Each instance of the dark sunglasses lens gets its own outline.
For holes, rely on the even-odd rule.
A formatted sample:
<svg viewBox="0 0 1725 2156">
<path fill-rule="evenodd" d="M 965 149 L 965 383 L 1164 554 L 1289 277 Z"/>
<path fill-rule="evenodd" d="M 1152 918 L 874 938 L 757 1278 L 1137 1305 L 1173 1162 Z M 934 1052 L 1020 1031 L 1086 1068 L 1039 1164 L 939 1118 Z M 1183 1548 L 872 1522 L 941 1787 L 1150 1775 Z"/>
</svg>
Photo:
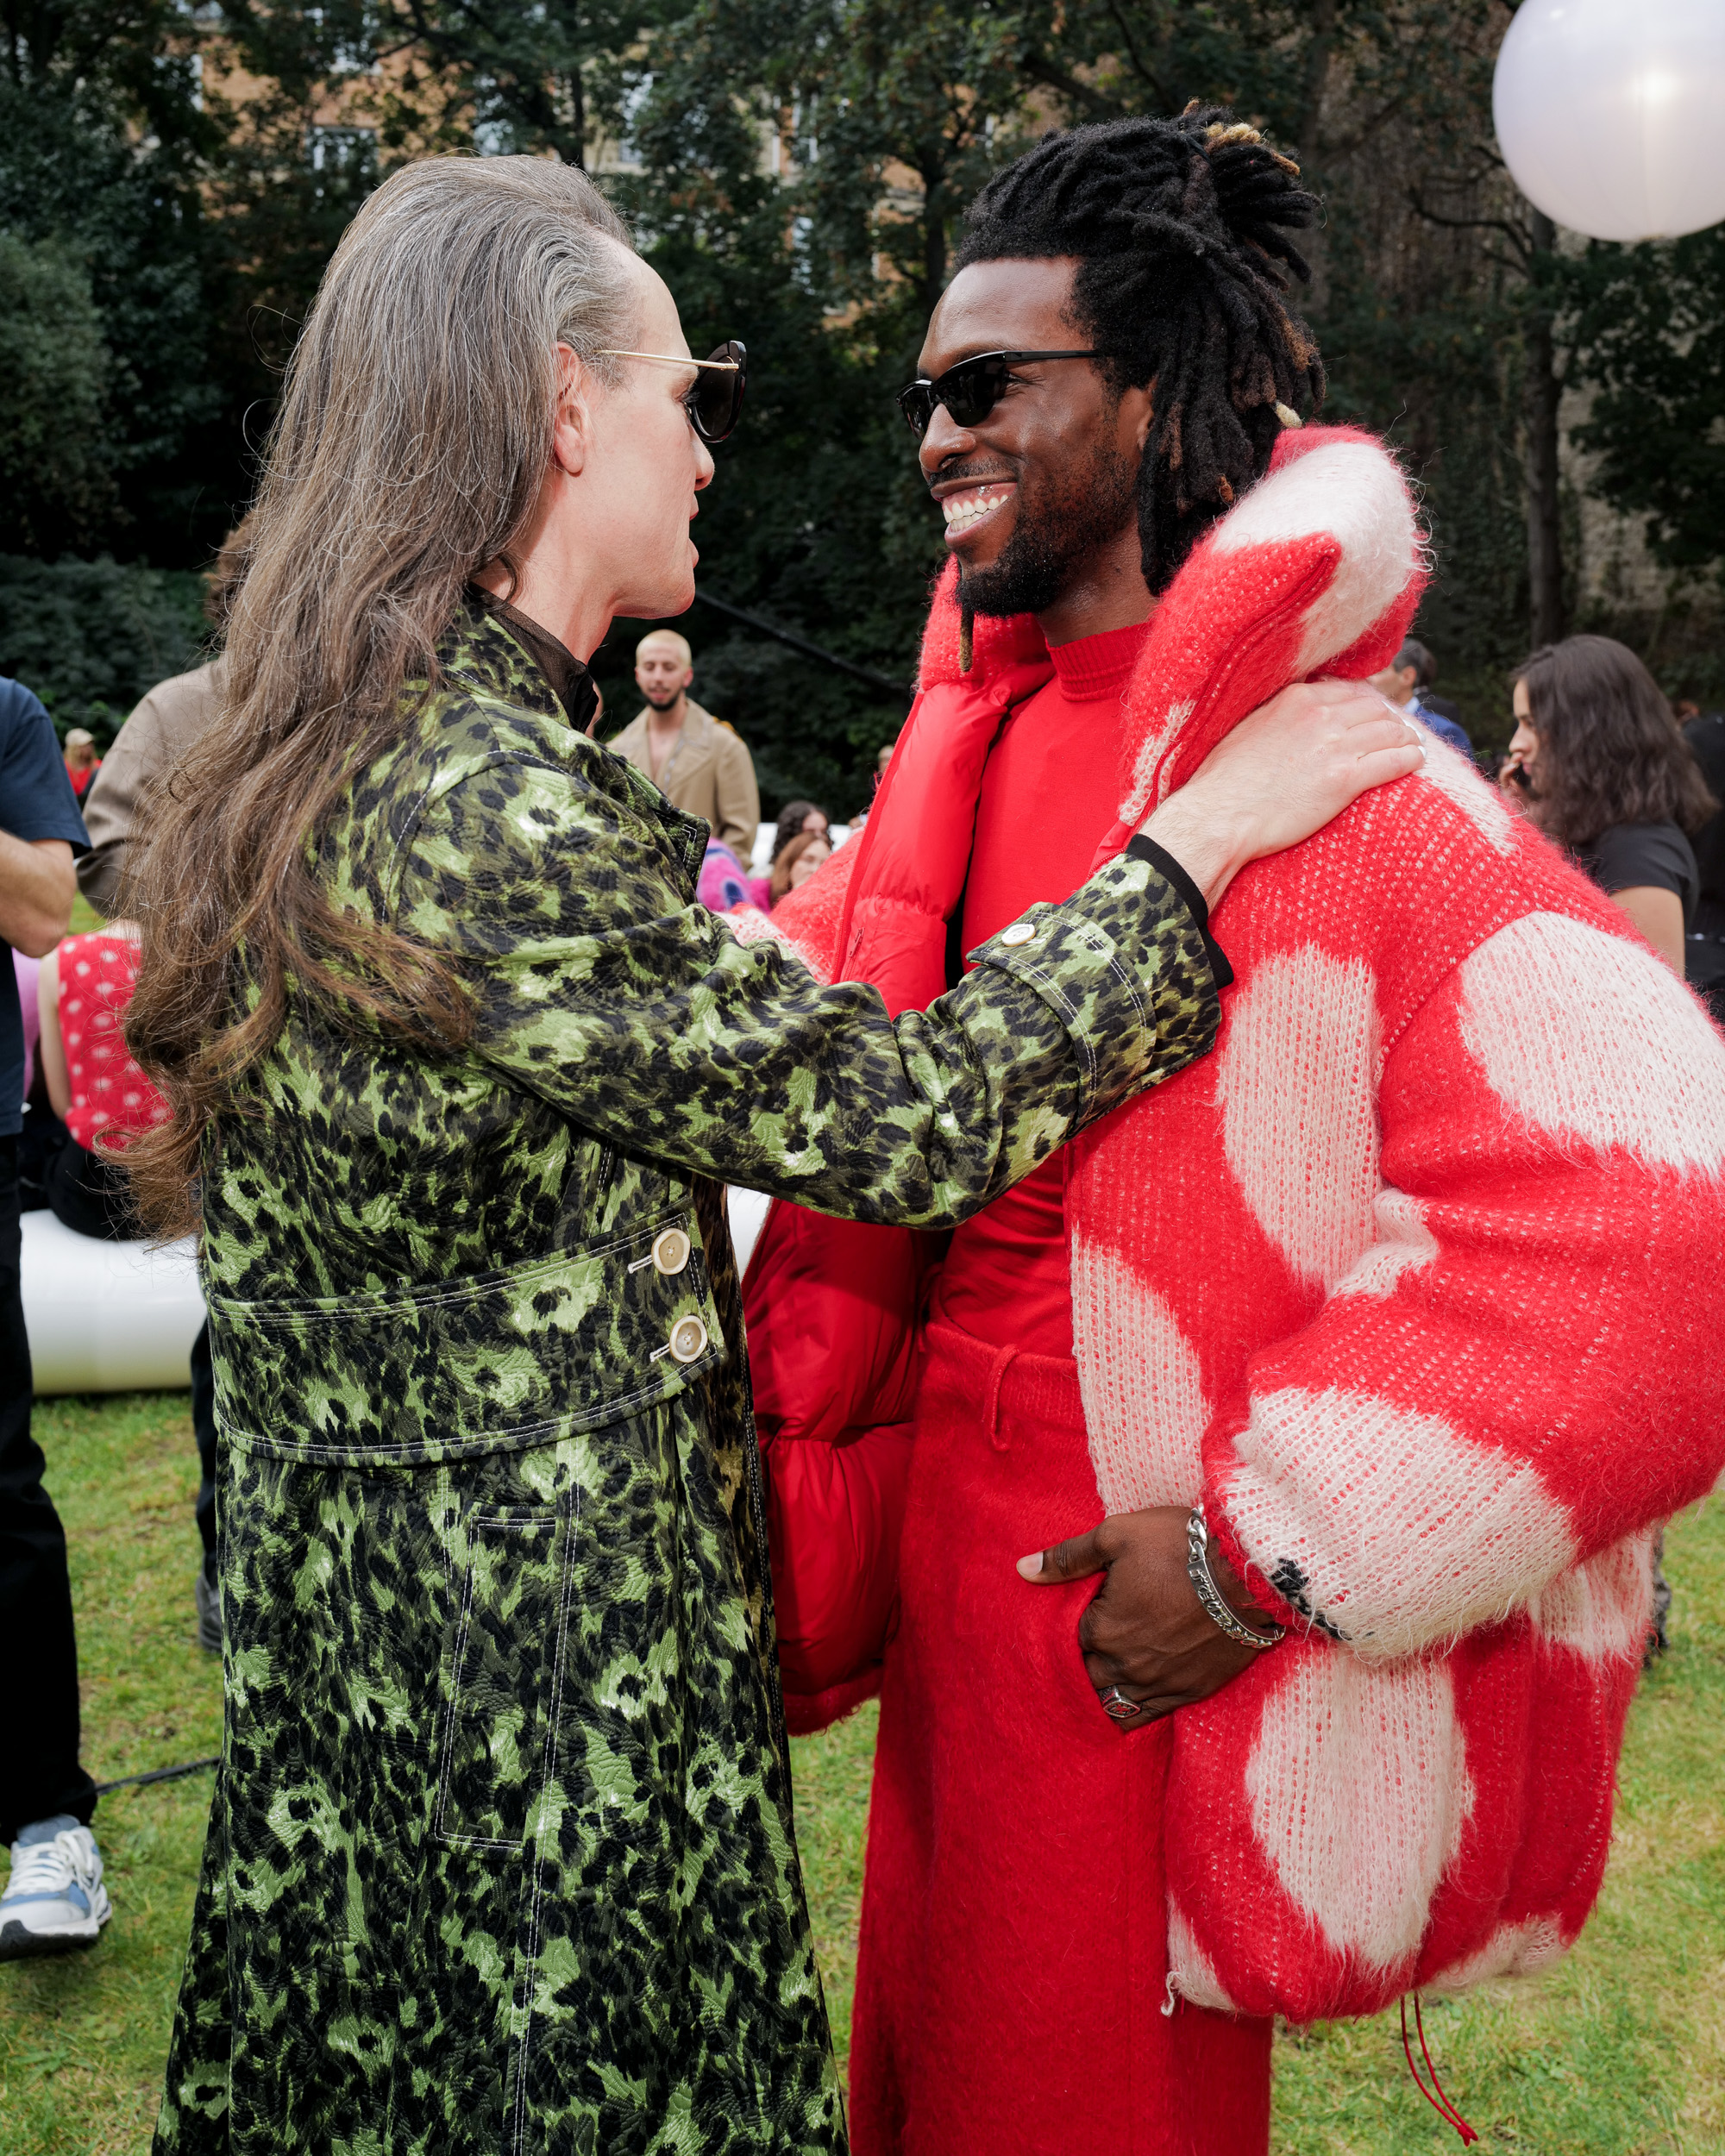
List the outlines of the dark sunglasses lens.
<svg viewBox="0 0 1725 2156">
<path fill-rule="evenodd" d="M 931 423 L 937 405 L 944 405 L 957 426 L 968 429 L 981 424 L 998 402 L 1008 377 L 1008 368 L 1000 360 L 987 357 L 960 363 L 934 381 L 920 378 L 900 392 L 897 402 L 909 426 L 920 437 Z"/>
<path fill-rule="evenodd" d="M 934 404 L 932 385 L 925 379 L 919 379 L 909 385 L 899 393 L 897 401 L 902 415 L 913 431 L 919 436 L 925 432 L 932 417 Z"/>
<path fill-rule="evenodd" d="M 988 358 L 960 364 L 949 372 L 938 385 L 940 402 L 944 403 L 957 425 L 968 429 L 982 423 L 998 402 L 1007 374 L 1000 362 Z"/>
<path fill-rule="evenodd" d="M 736 371 L 723 366 L 704 368 L 687 402 L 698 434 L 711 445 L 722 442 L 733 431 L 740 418 L 746 381 L 746 348 L 741 342 L 731 340 L 714 350 L 708 357 L 713 362 L 730 362 Z"/>
</svg>

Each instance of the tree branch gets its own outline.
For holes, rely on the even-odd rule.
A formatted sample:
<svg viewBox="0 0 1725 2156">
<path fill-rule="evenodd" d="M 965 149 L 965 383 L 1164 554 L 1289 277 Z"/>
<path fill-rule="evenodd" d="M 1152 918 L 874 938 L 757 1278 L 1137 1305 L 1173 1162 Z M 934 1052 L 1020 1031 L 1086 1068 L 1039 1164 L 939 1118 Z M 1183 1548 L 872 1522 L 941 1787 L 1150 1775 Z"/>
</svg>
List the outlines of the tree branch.
<svg viewBox="0 0 1725 2156">
<path fill-rule="evenodd" d="M 1112 119 L 1126 116 L 1124 107 L 1056 66 L 1039 52 L 1026 54 L 1020 62 L 1021 72 L 1034 82 L 1057 91 L 1096 119 Z"/>
</svg>

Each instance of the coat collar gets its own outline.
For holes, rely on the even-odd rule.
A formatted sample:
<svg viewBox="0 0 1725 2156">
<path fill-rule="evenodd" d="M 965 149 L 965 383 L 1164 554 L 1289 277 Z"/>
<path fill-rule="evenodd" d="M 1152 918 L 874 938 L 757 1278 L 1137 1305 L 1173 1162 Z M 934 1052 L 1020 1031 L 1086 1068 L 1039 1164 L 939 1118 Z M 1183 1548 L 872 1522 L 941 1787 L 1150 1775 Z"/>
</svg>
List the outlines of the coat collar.
<svg viewBox="0 0 1725 2156">
<path fill-rule="evenodd" d="M 439 661 L 493 694 L 556 719 L 584 735 L 597 705 L 597 691 L 587 668 L 550 633 L 511 606 L 476 586 L 470 586 L 460 611 L 439 645 Z"/>
</svg>

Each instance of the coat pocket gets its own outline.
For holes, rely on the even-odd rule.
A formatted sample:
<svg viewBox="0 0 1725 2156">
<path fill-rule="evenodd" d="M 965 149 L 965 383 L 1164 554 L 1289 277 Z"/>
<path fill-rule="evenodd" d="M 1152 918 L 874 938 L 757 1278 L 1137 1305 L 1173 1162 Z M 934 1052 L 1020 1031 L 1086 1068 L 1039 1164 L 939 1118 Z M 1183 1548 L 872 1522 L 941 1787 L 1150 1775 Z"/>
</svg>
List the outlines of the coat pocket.
<svg viewBox="0 0 1725 2156">
<path fill-rule="evenodd" d="M 462 1524 L 458 1563 L 460 1583 L 445 1667 L 445 1710 L 434 1820 L 435 1836 L 449 1846 L 504 1852 L 520 1851 L 552 1765 L 576 1521 L 573 1503 L 550 1507 L 482 1507 L 468 1514 Z"/>
</svg>

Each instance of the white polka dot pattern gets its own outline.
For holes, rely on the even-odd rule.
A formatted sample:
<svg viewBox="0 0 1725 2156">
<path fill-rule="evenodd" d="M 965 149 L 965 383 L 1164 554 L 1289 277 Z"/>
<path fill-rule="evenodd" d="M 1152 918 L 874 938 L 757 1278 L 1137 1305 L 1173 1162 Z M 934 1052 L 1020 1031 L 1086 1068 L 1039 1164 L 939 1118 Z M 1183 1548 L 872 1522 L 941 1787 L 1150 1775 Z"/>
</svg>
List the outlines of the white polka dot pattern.
<svg viewBox="0 0 1725 2156">
<path fill-rule="evenodd" d="M 167 1107 L 127 1050 L 123 1032 L 124 1017 L 135 988 L 140 950 L 129 937 L 94 934 L 67 938 L 60 944 L 59 1019 L 71 1078 L 72 1103 L 66 1119 L 67 1130 L 78 1143 L 91 1149 L 99 1133 L 135 1132 L 166 1119 Z"/>
<path fill-rule="evenodd" d="M 1075 1233 L 1071 1250 L 1075 1330 L 1087 1336 L 1079 1350 L 1082 1388 L 1091 1454 L 1103 1503 L 1110 1514 L 1162 1505 L 1191 1505 L 1202 1487 L 1201 1439 L 1210 1418 L 1197 1357 L 1166 1304 L 1116 1250 Z"/>
<path fill-rule="evenodd" d="M 1245 1778 L 1253 1827 L 1283 1886 L 1298 1907 L 1320 1926 L 1332 1947 L 1384 1970 L 1407 1960 L 1418 1949 L 1432 1896 L 1476 1802 L 1449 1670 L 1440 1662 L 1421 1660 L 1389 1669 L 1372 1669 L 1341 1651 L 1302 1656 L 1269 1696 Z"/>
<path fill-rule="evenodd" d="M 1235 1442 L 1241 1463 L 1225 1487 L 1228 1516 L 1272 1580 L 1287 1567 L 1298 1573 L 1310 1611 L 1329 1621 L 1358 1654 L 1378 1659 L 1405 1654 L 1507 1615 L 1515 1599 L 1509 1581 L 1552 1578 L 1574 1559 L 1574 1540 L 1567 1513 L 1546 1489 L 1535 1467 L 1433 1416 L 1396 1407 L 1379 1398 L 1333 1388 L 1316 1393 L 1288 1388 L 1253 1400 L 1248 1427 Z"/>
<path fill-rule="evenodd" d="M 1403 1273 L 1422 1269 L 1433 1263 L 1438 1255 L 1438 1242 L 1425 1224 L 1421 1204 L 1407 1194 L 1385 1186 L 1371 1201 L 1377 1238 L 1347 1273 L 1333 1284 L 1333 1294 L 1388 1295 Z"/>
<path fill-rule="evenodd" d="M 1496 1094 L 1509 1109 L 1542 1130 L 1604 1150 L 1621 1146 L 1649 1162 L 1717 1172 L 1725 1162 L 1725 1043 L 1669 969 L 1647 949 L 1578 919 L 1538 912 L 1511 924 L 1472 953 L 1462 968 L 1461 1036 Z"/>
<path fill-rule="evenodd" d="M 1651 1625 L 1653 1595 L 1652 1569 L 1653 1532 L 1650 1529 L 1628 1538 L 1552 1581 L 1533 1601 L 1529 1610 L 1537 1630 L 1550 1642 L 1573 1649 L 1590 1661 L 1640 1654 Z"/>
<path fill-rule="evenodd" d="M 1358 959 L 1338 960 L 1312 943 L 1267 959 L 1233 996 L 1217 1060 L 1216 1091 L 1227 1162 L 1256 1219 L 1302 1279 L 1326 1286 L 1346 1272 L 1371 1239 L 1371 1202 L 1378 1183 L 1375 1096 L 1378 1057 L 1377 1016 L 1371 970 Z"/>
</svg>

